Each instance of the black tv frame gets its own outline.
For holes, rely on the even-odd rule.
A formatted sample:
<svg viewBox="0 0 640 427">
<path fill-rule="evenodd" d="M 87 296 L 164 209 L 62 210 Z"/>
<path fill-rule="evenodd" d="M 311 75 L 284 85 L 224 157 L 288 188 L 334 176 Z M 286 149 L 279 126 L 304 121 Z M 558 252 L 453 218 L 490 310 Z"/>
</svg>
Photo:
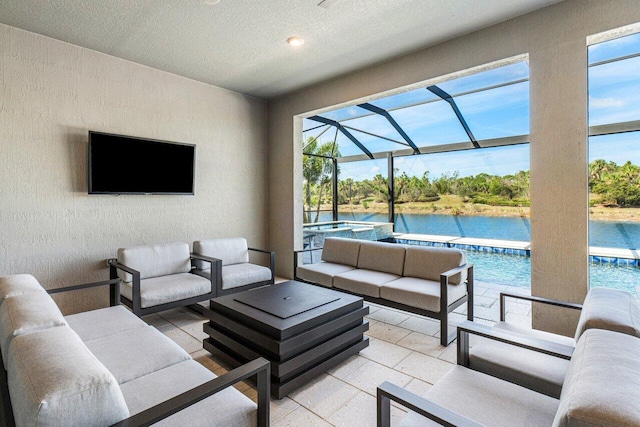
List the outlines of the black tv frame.
<svg viewBox="0 0 640 427">
<path fill-rule="evenodd" d="M 88 130 L 87 155 L 87 190 L 89 195 L 186 195 L 184 196 L 195 195 L 195 183 L 196 145 L 194 144 L 147 138 L 134 136 Z M 193 147 L 193 154 L 192 183 L 192 192 L 158 192 L 154 191 L 150 192 L 138 192 L 126 191 L 122 192 L 110 191 L 92 191 L 91 160 L 92 156 L 91 149 L 91 141 L 92 135 L 100 135 L 123 138 L 141 140 L 139 141 Z"/>
</svg>

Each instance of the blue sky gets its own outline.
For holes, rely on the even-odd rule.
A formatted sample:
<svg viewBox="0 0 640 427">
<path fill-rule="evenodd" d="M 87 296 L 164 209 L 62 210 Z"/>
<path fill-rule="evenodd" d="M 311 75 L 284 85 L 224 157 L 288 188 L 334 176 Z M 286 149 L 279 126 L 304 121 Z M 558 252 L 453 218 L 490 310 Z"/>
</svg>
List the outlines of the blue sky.
<svg viewBox="0 0 640 427">
<path fill-rule="evenodd" d="M 460 96 L 453 97 L 477 140 L 529 134 L 529 81 Z M 387 110 L 419 147 L 470 141 L 448 103 L 439 99 L 428 90 L 422 88 L 370 102 Z M 640 57 L 589 67 L 589 126 L 635 120 L 640 120 Z M 483 173 L 506 175 L 529 169 L 529 145 L 512 146 L 396 158 L 396 167 L 410 175 L 421 176 L 426 170 L 433 179 L 443 174 L 450 175 L 457 171 L 461 177 Z M 444 82 L 437 86 L 452 95 L 528 78 L 529 70 L 525 61 Z M 628 160 L 640 165 L 640 132 L 590 138 L 589 160 L 603 158 L 620 164 Z M 356 106 L 352 106 L 321 114 L 339 122 L 343 125 L 399 141 L 404 140 L 384 118 Z M 588 48 L 590 64 L 619 57 L 640 53 L 640 33 L 594 45 Z M 379 173 L 386 177 L 386 159 L 371 161 L 341 163 L 341 179 L 351 178 L 355 180 L 369 179 Z M 372 152 L 383 152 L 403 148 L 398 144 L 355 131 L 349 131 Z M 362 153 L 344 134 L 339 133 L 336 140 L 344 157 Z M 332 141 L 337 135 L 334 127 L 320 136 L 320 142 Z M 304 120 L 304 130 L 317 126 L 317 122 Z M 305 137 L 318 135 L 324 127 L 304 133 Z M 405 108 L 399 108 L 428 100 L 436 100 L 426 104 Z"/>
</svg>

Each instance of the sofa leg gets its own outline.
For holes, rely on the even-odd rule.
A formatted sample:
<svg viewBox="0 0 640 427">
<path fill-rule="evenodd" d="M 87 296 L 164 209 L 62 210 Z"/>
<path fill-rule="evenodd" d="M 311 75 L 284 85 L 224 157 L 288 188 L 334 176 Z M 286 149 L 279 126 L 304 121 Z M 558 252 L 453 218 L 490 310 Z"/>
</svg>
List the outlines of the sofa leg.
<svg viewBox="0 0 640 427">
<path fill-rule="evenodd" d="M 447 316 L 444 316 L 444 317 L 440 319 L 441 326 L 440 330 L 441 340 L 441 345 L 446 347 L 449 343 L 448 338 L 448 325 Z"/>
</svg>

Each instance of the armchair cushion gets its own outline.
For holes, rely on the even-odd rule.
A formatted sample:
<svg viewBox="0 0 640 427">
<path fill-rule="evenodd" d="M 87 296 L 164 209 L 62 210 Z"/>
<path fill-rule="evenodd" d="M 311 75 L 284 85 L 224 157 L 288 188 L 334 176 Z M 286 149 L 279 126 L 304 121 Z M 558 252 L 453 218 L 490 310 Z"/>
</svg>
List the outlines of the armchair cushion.
<svg viewBox="0 0 640 427">
<path fill-rule="evenodd" d="M 576 331 L 575 340 L 577 341 L 586 329 L 604 329 L 619 332 L 637 337 L 640 337 L 640 307 L 634 296 L 627 292 L 618 290 L 601 288 L 592 288 L 588 293 L 585 299 Z"/>
<path fill-rule="evenodd" d="M 440 281 L 428 280 L 412 277 L 402 277 L 395 280 L 382 284 L 380 288 L 380 297 L 385 299 L 414 307 L 436 312 L 440 312 Z M 465 296 L 467 290 L 464 284 L 448 285 L 448 305 Z"/>
<path fill-rule="evenodd" d="M 191 266 L 189 244 L 180 242 L 174 243 L 146 246 L 141 246 L 118 249 L 117 257 L 119 262 L 140 272 L 140 278 L 143 279 L 169 275 L 190 272 Z M 132 275 L 118 269 L 118 276 L 125 282 L 132 282 Z"/>
<path fill-rule="evenodd" d="M 16 425 L 43 426 L 87 426 L 110 425 L 129 417 L 129 411 L 117 382 L 113 376 L 95 357 L 76 334 L 67 325 L 16 337 L 9 351 L 9 359 L 8 382 Z"/>
<path fill-rule="evenodd" d="M 553 426 L 593 426 L 600 425 L 623 426 L 640 425 L 640 369 L 638 369 L 638 354 L 640 354 L 640 341 L 635 337 L 607 330 L 589 329 L 584 332 L 577 344 L 568 369 L 561 394 L 559 407 Z"/>
<path fill-rule="evenodd" d="M 338 264 L 330 262 L 320 262 L 318 263 L 310 264 L 298 266 L 297 271 L 297 276 L 302 279 L 328 287 L 333 287 L 333 278 L 335 275 L 354 270 L 355 268 L 351 266 L 342 264 Z"/>
<path fill-rule="evenodd" d="M 455 366 L 424 394 L 426 399 L 484 425 L 500 427 L 535 426 L 547 426 L 551 424 L 558 407 L 558 400 L 535 392 L 508 382 L 459 366 Z M 411 411 L 401 422 L 399 426 L 420 426 L 427 425 L 428 420 Z"/>
<path fill-rule="evenodd" d="M 123 395 L 132 414 L 136 414 L 216 377 L 216 375 L 194 360 L 188 360 L 170 366 L 121 385 Z M 154 425 L 155 426 L 210 426 L 214 425 L 225 426 L 251 426 L 256 425 L 256 405 L 234 388 L 230 387 Z"/>
<path fill-rule="evenodd" d="M 203 240 L 193 242 L 193 249 L 194 253 L 214 258 L 221 259 L 223 266 L 245 263 L 249 262 L 248 245 L 246 239 L 237 237 L 239 238 L 223 238 Z M 210 268 L 209 263 L 195 259 L 194 263 L 197 268 L 202 270 Z"/>
<path fill-rule="evenodd" d="M 14 295 L 30 292 L 45 292 L 44 288 L 39 283 L 31 274 L 20 274 L 18 275 L 4 276 L 0 277 L 0 303 L 1 305 L 5 298 Z"/>
<path fill-rule="evenodd" d="M 182 273 L 158 277 L 148 278 L 140 281 L 141 308 L 147 308 L 157 305 L 206 294 L 211 292 L 211 281 L 203 277 L 189 273 Z M 132 300 L 133 296 L 133 285 L 129 282 L 123 282 L 121 285 L 121 294 L 127 299 Z"/>
<path fill-rule="evenodd" d="M 460 250 L 451 248 L 444 248 L 417 246 L 408 246 L 406 250 L 404 269 L 404 276 L 420 278 L 439 282 L 441 274 L 447 271 L 465 264 L 466 260 L 464 252 Z M 451 284 L 458 284 L 466 280 L 466 272 L 464 275 L 457 274 L 448 279 Z"/>
<path fill-rule="evenodd" d="M 100 362 L 113 374 L 119 385 L 180 362 L 191 359 L 189 355 L 173 341 L 151 326 L 126 331 L 85 342 L 86 345 Z"/>
<path fill-rule="evenodd" d="M 403 273 L 405 253 L 405 246 L 393 243 L 389 243 L 368 241 L 363 241 L 360 245 L 360 253 L 358 259 L 358 268 L 377 271 L 394 275 L 401 276 Z"/>
<path fill-rule="evenodd" d="M 321 259 L 326 262 L 351 266 L 355 268 L 358 264 L 358 260 L 361 242 L 358 240 L 345 238 L 327 237 L 324 241 Z"/>
<path fill-rule="evenodd" d="M 224 266 L 222 269 L 222 289 L 225 290 L 239 287 L 258 282 L 268 281 L 271 280 L 272 274 L 271 270 L 269 268 L 249 263 L 242 264 L 236 264 Z"/>
<path fill-rule="evenodd" d="M 66 322 L 58 307 L 50 296 L 45 292 L 32 292 L 14 295 L 6 298 L 0 307 L 0 347 L 5 365 L 7 367 L 8 354 L 11 342 L 17 336 L 48 328 L 66 325 Z"/>
</svg>

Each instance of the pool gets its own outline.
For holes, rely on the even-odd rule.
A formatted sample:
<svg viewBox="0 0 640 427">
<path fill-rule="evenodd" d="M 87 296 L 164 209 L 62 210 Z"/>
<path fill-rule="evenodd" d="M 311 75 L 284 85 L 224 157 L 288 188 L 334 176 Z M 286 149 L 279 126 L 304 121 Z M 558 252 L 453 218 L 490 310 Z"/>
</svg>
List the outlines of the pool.
<svg viewBox="0 0 640 427">
<path fill-rule="evenodd" d="M 499 254 L 469 251 L 465 251 L 469 262 L 474 264 L 474 278 L 480 281 L 523 288 L 531 288 L 531 263 L 529 257 L 504 254 Z M 636 295 L 637 293 L 636 286 L 640 287 L 640 269 L 636 267 L 611 264 L 602 264 L 590 263 L 590 287 L 605 287 L 624 290 Z"/>
</svg>

